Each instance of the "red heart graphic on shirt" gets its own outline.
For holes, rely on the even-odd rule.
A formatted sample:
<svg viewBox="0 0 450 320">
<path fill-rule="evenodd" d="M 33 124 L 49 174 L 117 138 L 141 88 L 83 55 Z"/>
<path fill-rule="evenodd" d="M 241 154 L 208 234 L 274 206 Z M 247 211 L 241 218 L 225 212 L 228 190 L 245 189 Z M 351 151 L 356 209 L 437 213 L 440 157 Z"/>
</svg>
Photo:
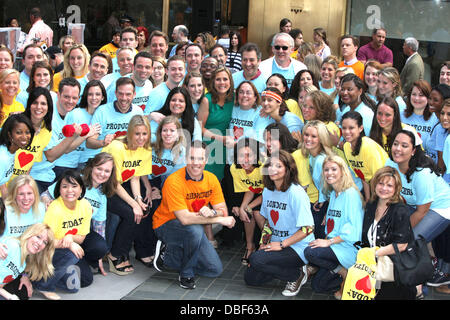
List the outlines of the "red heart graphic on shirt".
<svg viewBox="0 0 450 320">
<path fill-rule="evenodd" d="M 65 235 L 76 235 L 78 231 L 77 227 L 76 229 L 75 227 L 74 229 L 72 229 L 66 232 Z"/>
<path fill-rule="evenodd" d="M 118 137 L 125 136 L 127 133 L 127 131 L 116 131 L 115 134 L 116 139 Z"/>
<path fill-rule="evenodd" d="M 278 220 L 279 220 L 279 212 L 274 210 L 271 210 L 270 213 L 271 218 L 274 224 L 275 225 L 276 225 Z"/>
<path fill-rule="evenodd" d="M 365 179 L 364 175 L 361 170 L 357 169 L 354 169 L 354 171 L 356 174 L 360 179 L 365 181 Z"/>
<path fill-rule="evenodd" d="M 234 126 L 233 129 L 234 136 L 235 140 L 239 139 L 243 134 L 244 129 L 241 127 Z"/>
<path fill-rule="evenodd" d="M 417 132 L 418 135 L 421 139 L 421 133 L 419 132 Z"/>
<path fill-rule="evenodd" d="M 168 169 L 164 166 L 160 166 L 162 167 L 156 165 L 152 165 L 152 173 L 157 176 L 162 174 L 166 172 L 167 170 Z"/>
<path fill-rule="evenodd" d="M 355 288 L 358 290 L 362 291 L 367 294 L 371 292 L 372 286 L 369 277 L 369 275 L 368 275 L 363 278 L 357 281 L 355 285 Z"/>
<path fill-rule="evenodd" d="M 264 190 L 261 188 L 254 188 L 251 186 L 250 185 L 249 190 L 256 194 L 258 194 L 262 192 Z"/>
<path fill-rule="evenodd" d="M 32 161 L 34 158 L 33 154 L 30 154 L 25 152 L 21 152 L 18 156 L 18 159 L 20 167 L 23 167 Z"/>
<path fill-rule="evenodd" d="M 133 169 L 131 170 L 127 169 L 125 170 L 121 173 L 122 181 L 124 182 L 128 180 L 128 179 L 134 175 L 135 171 L 135 169 Z"/>
<path fill-rule="evenodd" d="M 194 211 L 195 212 L 199 212 L 200 209 L 205 205 L 206 201 L 203 199 L 197 199 L 191 203 L 193 204 L 191 205 Z"/>
<path fill-rule="evenodd" d="M 144 104 L 143 104 L 139 106 L 144 112 L 145 110 L 146 105 Z"/>
<path fill-rule="evenodd" d="M 327 234 L 329 234 L 333 231 L 334 227 L 334 223 L 335 225 L 333 218 L 332 220 L 331 218 L 327 220 Z"/>
<path fill-rule="evenodd" d="M 5 284 L 10 282 L 14 280 L 13 276 L 11 275 L 9 275 L 4 278 L 2 283 L 3 283 Z"/>
</svg>

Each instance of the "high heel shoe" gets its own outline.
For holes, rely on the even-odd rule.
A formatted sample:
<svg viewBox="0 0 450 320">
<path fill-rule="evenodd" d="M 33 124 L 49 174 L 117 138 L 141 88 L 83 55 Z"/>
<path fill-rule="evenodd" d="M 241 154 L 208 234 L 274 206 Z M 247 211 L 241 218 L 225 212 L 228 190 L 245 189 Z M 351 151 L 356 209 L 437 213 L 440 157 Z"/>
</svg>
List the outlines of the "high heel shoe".
<svg viewBox="0 0 450 320">
<path fill-rule="evenodd" d="M 108 259 L 110 271 L 116 274 L 121 276 L 128 275 L 134 272 L 134 270 L 130 270 L 126 271 L 124 270 L 129 269 L 133 267 L 131 264 L 121 267 L 115 267 L 118 265 L 128 260 L 124 257 L 120 257 L 115 260 L 112 260 L 108 255 Z"/>
<path fill-rule="evenodd" d="M 242 265 L 243 265 L 247 266 L 249 263 L 249 256 L 256 250 L 252 249 L 249 249 L 247 247 L 242 258 L 241 257 L 241 261 Z"/>
</svg>

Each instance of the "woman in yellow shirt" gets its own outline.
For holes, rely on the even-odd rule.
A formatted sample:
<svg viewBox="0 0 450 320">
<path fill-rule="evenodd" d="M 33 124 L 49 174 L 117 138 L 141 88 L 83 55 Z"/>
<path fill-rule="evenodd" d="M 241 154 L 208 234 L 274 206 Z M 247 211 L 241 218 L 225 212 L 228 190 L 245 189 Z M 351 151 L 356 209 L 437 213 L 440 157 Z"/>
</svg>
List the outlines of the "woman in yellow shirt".
<svg viewBox="0 0 450 320">
<path fill-rule="evenodd" d="M 0 74 L 0 86 L 1 98 L 0 121 L 0 129 L 3 125 L 4 121 L 8 118 L 9 114 L 14 113 L 19 113 L 24 111 L 24 106 L 16 100 L 16 96 L 19 91 L 20 87 L 20 74 L 17 70 L 13 69 L 4 69 Z"/>
<path fill-rule="evenodd" d="M 247 137 L 239 140 L 234 147 L 234 161 L 230 168 L 230 172 L 233 178 L 233 190 L 232 197 L 233 201 L 232 212 L 235 216 L 239 217 L 244 224 L 245 237 L 246 241 L 246 249 L 244 255 L 241 259 L 242 264 L 247 265 L 250 254 L 255 251 L 254 235 L 255 231 L 255 222 L 261 230 L 264 225 L 264 218 L 259 214 L 259 210 L 262 200 L 262 191 L 264 187 L 262 179 L 260 156 L 260 143 L 256 140 Z"/>
<path fill-rule="evenodd" d="M 79 80 L 85 76 L 88 72 L 89 65 L 90 59 L 90 55 L 88 49 L 82 44 L 76 44 L 69 48 L 64 55 L 64 67 L 63 71 L 55 74 L 53 80 L 53 91 L 58 92 L 58 88 L 60 81 L 64 78 L 73 77 Z"/>
<path fill-rule="evenodd" d="M 356 111 L 347 111 L 342 118 L 342 133 L 345 140 L 343 150 L 349 166 L 353 170 L 357 177 L 361 179 L 363 186 L 364 199 L 365 203 L 370 199 L 370 188 L 369 184 L 376 171 L 384 166 L 385 162 L 389 158 L 388 155 L 380 145 L 370 138 L 365 136 L 362 116 Z"/>
<path fill-rule="evenodd" d="M 122 218 L 115 231 L 115 235 L 108 235 L 114 238 L 108 258 L 111 272 L 121 275 L 127 275 L 135 271 L 129 260 L 129 254 L 133 241 L 135 245 L 136 259 L 147 266 L 151 266 L 156 240 L 151 226 L 152 220 L 148 215 L 152 206 L 151 200 L 159 195 L 152 195 L 152 188 L 147 176 L 152 173 L 152 152 L 150 144 L 150 125 L 147 117 L 140 115 L 136 115 L 131 118 L 128 126 L 127 135 L 122 138 L 114 140 L 101 151 L 109 153 L 113 156 L 116 168 L 118 184 L 116 194 L 108 199 L 107 207 L 109 213 Z"/>
</svg>

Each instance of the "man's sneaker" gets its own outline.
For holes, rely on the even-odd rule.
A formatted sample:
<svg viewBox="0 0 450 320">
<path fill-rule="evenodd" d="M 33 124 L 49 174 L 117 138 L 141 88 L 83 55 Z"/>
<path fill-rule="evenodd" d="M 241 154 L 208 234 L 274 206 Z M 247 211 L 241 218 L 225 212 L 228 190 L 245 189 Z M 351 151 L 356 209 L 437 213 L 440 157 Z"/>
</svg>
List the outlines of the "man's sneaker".
<svg viewBox="0 0 450 320">
<path fill-rule="evenodd" d="M 166 246 L 161 240 L 158 240 L 156 246 L 155 253 L 153 261 L 153 264 L 156 270 L 160 272 L 164 272 L 166 268 L 165 269 L 164 262 L 164 257 Z"/>
<path fill-rule="evenodd" d="M 195 281 L 193 277 L 191 278 L 184 278 L 180 276 L 179 277 L 179 283 L 181 288 L 188 289 L 194 289 L 196 288 Z"/>
<path fill-rule="evenodd" d="M 302 267 L 301 273 L 299 277 L 296 281 L 291 282 L 287 282 L 286 286 L 283 292 L 282 291 L 282 295 L 287 296 L 296 296 L 299 292 L 301 288 L 306 282 L 308 278 L 307 273 L 307 269 L 306 265 Z"/>
<path fill-rule="evenodd" d="M 444 285 L 450 284 L 450 279 L 449 275 L 445 274 L 441 272 L 435 272 L 432 279 L 429 281 L 427 283 L 428 286 L 437 287 Z"/>
</svg>

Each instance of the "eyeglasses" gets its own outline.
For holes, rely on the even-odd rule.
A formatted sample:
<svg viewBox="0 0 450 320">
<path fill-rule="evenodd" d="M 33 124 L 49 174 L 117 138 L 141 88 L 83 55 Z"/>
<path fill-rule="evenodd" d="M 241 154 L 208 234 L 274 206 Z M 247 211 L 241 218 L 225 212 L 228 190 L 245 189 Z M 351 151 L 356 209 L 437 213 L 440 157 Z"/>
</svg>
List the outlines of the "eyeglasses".
<svg viewBox="0 0 450 320">
<path fill-rule="evenodd" d="M 282 46 L 276 45 L 274 46 L 275 50 L 278 50 L 283 49 L 281 50 L 286 51 L 290 48 L 287 46 Z"/>
</svg>

